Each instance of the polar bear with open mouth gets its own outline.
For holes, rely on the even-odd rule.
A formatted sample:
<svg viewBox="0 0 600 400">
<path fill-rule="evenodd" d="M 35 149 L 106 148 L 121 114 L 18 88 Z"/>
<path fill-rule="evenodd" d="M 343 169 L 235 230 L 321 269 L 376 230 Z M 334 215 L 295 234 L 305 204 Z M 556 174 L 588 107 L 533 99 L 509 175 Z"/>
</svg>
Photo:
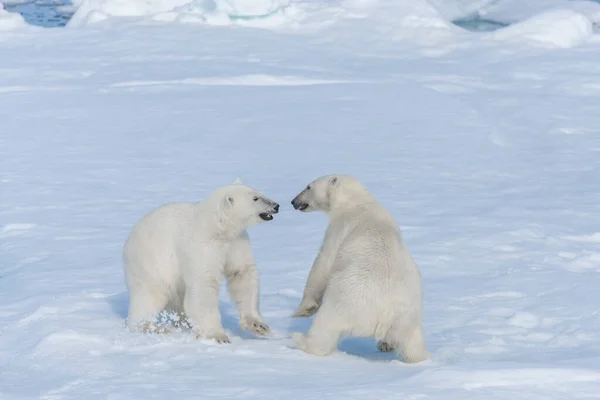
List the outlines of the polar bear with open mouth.
<svg viewBox="0 0 600 400">
<path fill-rule="evenodd" d="M 241 328 L 259 335 L 269 335 L 269 326 L 263 322 L 259 310 L 259 285 L 257 271 L 246 229 L 253 225 L 272 220 L 274 214 L 278 213 L 279 205 L 251 187 L 242 185 L 238 178 L 233 184 L 219 188 L 204 201 L 197 203 L 173 203 L 164 205 L 150 212 L 136 224 L 126 242 L 123 252 L 125 277 L 130 297 L 127 325 L 131 330 L 148 331 L 159 313 L 166 308 L 184 313 L 190 321 L 197 337 L 203 339 L 213 339 L 220 343 L 230 343 L 222 325 L 218 304 L 220 283 L 223 275 L 227 278 L 229 293 L 239 309 Z"/>
</svg>

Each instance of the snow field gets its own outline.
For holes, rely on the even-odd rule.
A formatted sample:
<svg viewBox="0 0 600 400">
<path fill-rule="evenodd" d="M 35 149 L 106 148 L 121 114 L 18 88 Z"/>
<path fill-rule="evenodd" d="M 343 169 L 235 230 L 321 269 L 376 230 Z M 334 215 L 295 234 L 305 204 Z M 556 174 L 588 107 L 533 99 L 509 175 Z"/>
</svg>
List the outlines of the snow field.
<svg viewBox="0 0 600 400">
<path fill-rule="evenodd" d="M 123 399 L 179 397 L 272 399 L 277 398 L 368 399 L 591 399 L 600 392 L 599 294 L 600 250 L 598 170 L 600 165 L 598 37 L 587 31 L 582 11 L 551 12 L 507 27 L 518 33 L 471 35 L 444 23 L 428 37 L 419 37 L 418 18 L 409 30 L 366 30 L 387 17 L 383 11 L 369 19 L 343 20 L 328 36 L 202 25 L 159 24 L 111 18 L 100 24 L 57 30 L 13 30 L 0 38 L 0 399 Z M 283 205 L 275 220 L 249 230 L 261 278 L 261 311 L 275 336 L 265 340 L 240 330 L 234 305 L 223 290 L 221 305 L 224 325 L 233 343 L 227 346 L 195 340 L 186 332 L 163 335 L 132 334 L 123 329 L 127 306 L 120 251 L 132 225 L 150 209 L 165 202 L 197 199 L 238 177 Z M 294 212 L 288 202 L 315 176 L 337 172 L 355 174 L 395 216 L 424 277 L 426 338 L 434 359 L 419 365 L 405 365 L 391 354 L 378 353 L 372 339 L 345 339 L 332 357 L 312 357 L 292 347 L 289 332 L 307 330 L 311 321 L 291 319 L 326 225 L 325 217 Z M 564 36 L 546 29 L 550 21 L 565 23 Z M 539 30 L 528 30 L 536 18 L 541 19 Z M 373 6 L 355 7 L 356 16 Z"/>
</svg>

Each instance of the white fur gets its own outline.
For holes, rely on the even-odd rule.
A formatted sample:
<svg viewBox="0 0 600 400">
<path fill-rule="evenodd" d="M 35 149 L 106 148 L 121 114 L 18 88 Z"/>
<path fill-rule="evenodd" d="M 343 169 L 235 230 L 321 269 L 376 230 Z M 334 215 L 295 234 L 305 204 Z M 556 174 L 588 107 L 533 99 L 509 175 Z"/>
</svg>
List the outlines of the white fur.
<svg viewBox="0 0 600 400">
<path fill-rule="evenodd" d="M 340 175 L 329 175 L 315 180 L 293 200 L 294 208 L 308 206 L 304 211 L 322 211 L 328 214 L 329 222 L 322 246 L 310 272 L 301 303 L 293 317 L 307 317 L 316 314 L 313 324 L 307 336 L 300 333 L 293 333 L 294 343 L 305 352 L 317 355 L 329 355 L 336 347 L 341 335 L 377 338 L 380 351 L 399 350 L 408 363 L 420 362 L 428 358 L 422 325 L 422 288 L 419 270 L 402 241 L 401 234 L 394 219 L 354 177 Z"/>
<path fill-rule="evenodd" d="M 242 185 L 238 178 L 234 184 L 220 188 L 204 201 L 197 203 L 171 203 L 157 208 L 141 219 L 133 229 L 124 247 L 124 269 L 130 300 L 127 324 L 133 330 L 147 330 L 149 325 L 163 309 L 168 308 L 184 313 L 191 321 L 198 338 L 214 339 L 220 342 L 229 342 L 222 325 L 218 305 L 219 291 L 222 275 L 227 278 L 229 291 L 240 313 L 240 326 L 255 333 L 264 335 L 269 333 L 269 327 L 262 321 L 259 311 L 259 288 L 257 272 L 246 228 L 263 221 L 259 213 L 277 213 L 276 204 L 252 188 Z"/>
</svg>

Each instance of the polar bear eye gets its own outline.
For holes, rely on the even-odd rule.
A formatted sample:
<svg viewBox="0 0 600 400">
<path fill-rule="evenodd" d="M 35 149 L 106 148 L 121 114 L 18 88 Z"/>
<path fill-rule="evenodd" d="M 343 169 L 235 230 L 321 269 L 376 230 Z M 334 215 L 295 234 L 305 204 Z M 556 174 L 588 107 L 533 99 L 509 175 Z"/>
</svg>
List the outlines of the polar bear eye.
<svg viewBox="0 0 600 400">
<path fill-rule="evenodd" d="M 309 184 L 307 187 L 307 190 L 311 190 L 311 186 Z"/>
<path fill-rule="evenodd" d="M 255 196 L 253 199 L 254 202 L 258 201 L 259 198 Z"/>
</svg>

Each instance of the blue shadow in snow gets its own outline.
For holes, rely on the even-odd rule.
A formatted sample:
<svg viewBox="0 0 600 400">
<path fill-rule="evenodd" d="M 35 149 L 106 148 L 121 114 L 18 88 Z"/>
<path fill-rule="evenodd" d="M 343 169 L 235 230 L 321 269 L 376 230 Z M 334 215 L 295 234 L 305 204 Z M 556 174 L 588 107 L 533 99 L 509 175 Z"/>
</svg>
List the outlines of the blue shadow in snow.
<svg viewBox="0 0 600 400">
<path fill-rule="evenodd" d="M 382 361 L 387 362 L 399 359 L 394 351 L 388 353 L 380 352 L 377 348 L 377 344 L 375 340 L 370 338 L 363 338 L 347 337 L 341 339 L 338 345 L 338 350 L 349 355 L 355 356 L 373 361 Z M 300 332 L 306 334 L 311 327 L 314 317 L 309 318 L 292 318 L 289 328 L 290 334 L 294 332 Z"/>
</svg>

